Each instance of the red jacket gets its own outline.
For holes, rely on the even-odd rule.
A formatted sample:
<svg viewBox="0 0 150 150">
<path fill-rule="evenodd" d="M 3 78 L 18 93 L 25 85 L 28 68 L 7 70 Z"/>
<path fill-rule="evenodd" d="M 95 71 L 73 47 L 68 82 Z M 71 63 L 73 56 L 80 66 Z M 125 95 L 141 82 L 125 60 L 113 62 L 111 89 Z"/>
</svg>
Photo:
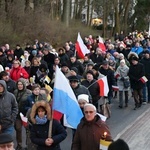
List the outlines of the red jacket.
<svg viewBox="0 0 150 150">
<path fill-rule="evenodd" d="M 12 68 L 11 72 L 10 73 L 10 78 L 15 81 L 16 81 L 20 78 L 23 78 L 28 79 L 29 78 L 29 74 L 27 73 L 25 69 L 20 66 L 17 68 Z"/>
</svg>

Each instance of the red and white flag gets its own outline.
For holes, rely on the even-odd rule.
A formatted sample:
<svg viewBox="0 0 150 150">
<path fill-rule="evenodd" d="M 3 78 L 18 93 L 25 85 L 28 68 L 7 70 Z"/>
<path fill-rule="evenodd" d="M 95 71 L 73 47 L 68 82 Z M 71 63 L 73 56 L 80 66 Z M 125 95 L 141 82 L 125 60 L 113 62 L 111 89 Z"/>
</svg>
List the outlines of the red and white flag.
<svg viewBox="0 0 150 150">
<path fill-rule="evenodd" d="M 144 76 L 140 78 L 140 81 L 143 83 L 145 83 L 149 80 Z"/>
<path fill-rule="evenodd" d="M 100 96 L 108 96 L 109 89 L 108 84 L 107 77 L 105 76 L 100 79 L 98 80 L 97 81 L 100 87 Z"/>
<path fill-rule="evenodd" d="M 22 122 L 23 126 L 26 127 L 28 126 L 28 119 L 29 118 L 25 117 L 21 112 L 20 115 Z"/>
<path fill-rule="evenodd" d="M 106 48 L 102 38 L 99 36 L 99 44 L 98 42 L 99 47 L 102 51 L 106 51 Z"/>
<path fill-rule="evenodd" d="M 114 85 L 112 85 L 112 87 L 114 91 L 118 91 L 119 89 L 119 87 Z"/>
<path fill-rule="evenodd" d="M 120 78 L 120 74 L 118 73 L 116 74 L 115 75 L 116 80 L 119 76 Z"/>
<path fill-rule="evenodd" d="M 90 51 L 86 46 L 83 41 L 80 35 L 80 33 L 78 33 L 77 41 L 75 45 L 76 50 L 79 57 L 80 58 L 82 58 L 83 59 L 86 54 L 90 53 Z"/>
</svg>

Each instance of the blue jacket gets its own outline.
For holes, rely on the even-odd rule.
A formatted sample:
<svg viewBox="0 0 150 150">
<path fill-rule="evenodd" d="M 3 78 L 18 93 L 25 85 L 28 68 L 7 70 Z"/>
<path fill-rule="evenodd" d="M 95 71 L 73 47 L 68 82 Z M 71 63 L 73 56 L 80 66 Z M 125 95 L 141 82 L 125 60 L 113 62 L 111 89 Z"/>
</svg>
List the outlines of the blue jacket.
<svg viewBox="0 0 150 150">
<path fill-rule="evenodd" d="M 143 48 L 141 47 L 133 47 L 131 50 L 131 52 L 134 52 L 139 55 L 143 50 Z"/>
</svg>

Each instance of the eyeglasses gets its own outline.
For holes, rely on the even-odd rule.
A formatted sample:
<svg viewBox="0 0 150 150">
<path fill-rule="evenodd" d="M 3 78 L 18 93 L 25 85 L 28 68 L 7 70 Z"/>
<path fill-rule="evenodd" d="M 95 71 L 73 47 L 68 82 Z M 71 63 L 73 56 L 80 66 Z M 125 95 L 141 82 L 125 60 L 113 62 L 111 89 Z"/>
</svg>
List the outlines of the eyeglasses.
<svg viewBox="0 0 150 150">
<path fill-rule="evenodd" d="M 94 111 L 85 111 L 85 114 L 89 114 L 88 113 L 92 114 Z"/>
</svg>

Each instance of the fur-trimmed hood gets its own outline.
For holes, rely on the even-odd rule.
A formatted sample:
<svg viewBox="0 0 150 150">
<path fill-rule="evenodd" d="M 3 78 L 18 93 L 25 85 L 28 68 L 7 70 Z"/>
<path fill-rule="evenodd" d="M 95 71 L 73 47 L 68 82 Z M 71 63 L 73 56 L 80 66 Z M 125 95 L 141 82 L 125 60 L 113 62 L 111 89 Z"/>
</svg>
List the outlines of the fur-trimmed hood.
<svg viewBox="0 0 150 150">
<path fill-rule="evenodd" d="M 130 52 L 128 55 L 128 60 L 133 56 L 134 56 L 138 58 L 140 57 L 134 52 Z"/>
<path fill-rule="evenodd" d="M 43 106 L 45 109 L 47 113 L 47 119 L 50 120 L 51 118 L 51 109 L 49 103 L 43 100 L 39 101 L 38 101 L 35 103 L 34 104 L 32 107 L 30 115 L 31 122 L 34 124 L 36 124 L 35 118 L 37 109 L 38 107 Z"/>
</svg>

